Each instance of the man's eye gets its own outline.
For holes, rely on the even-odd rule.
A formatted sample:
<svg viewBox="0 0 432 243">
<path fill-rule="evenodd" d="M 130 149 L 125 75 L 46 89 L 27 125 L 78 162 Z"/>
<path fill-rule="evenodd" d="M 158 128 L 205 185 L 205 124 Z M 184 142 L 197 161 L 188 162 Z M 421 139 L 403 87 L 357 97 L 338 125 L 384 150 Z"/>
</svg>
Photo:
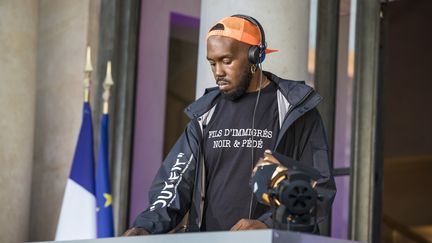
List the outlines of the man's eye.
<svg viewBox="0 0 432 243">
<path fill-rule="evenodd" d="M 231 63 L 231 59 L 223 59 L 223 63 L 226 64 L 230 64 Z"/>
</svg>

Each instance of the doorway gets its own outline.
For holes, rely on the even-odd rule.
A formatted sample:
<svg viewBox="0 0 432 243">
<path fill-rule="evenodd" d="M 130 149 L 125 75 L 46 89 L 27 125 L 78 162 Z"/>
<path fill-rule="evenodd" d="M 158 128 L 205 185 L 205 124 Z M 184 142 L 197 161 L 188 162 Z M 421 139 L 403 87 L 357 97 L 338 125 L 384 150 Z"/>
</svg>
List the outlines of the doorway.
<svg viewBox="0 0 432 243">
<path fill-rule="evenodd" d="M 166 101 L 165 114 L 164 142 L 163 157 L 165 157 L 185 128 L 189 120 L 183 111 L 187 106 L 195 100 L 196 79 L 198 55 L 199 19 L 177 13 L 171 13 L 170 20 L 169 55 Z"/>
<path fill-rule="evenodd" d="M 383 151 L 384 161 L 382 223 L 381 242 L 432 242 L 432 234 L 432 185 L 431 175 L 432 167 L 432 113 L 430 95 L 432 88 L 431 67 L 432 47 L 432 31 L 430 31 L 432 1 L 424 0 L 406 1 L 392 1 L 384 5 L 384 11 L 383 34 L 382 38 L 384 47 L 382 76 L 383 86 L 382 102 L 383 108 Z"/>
</svg>

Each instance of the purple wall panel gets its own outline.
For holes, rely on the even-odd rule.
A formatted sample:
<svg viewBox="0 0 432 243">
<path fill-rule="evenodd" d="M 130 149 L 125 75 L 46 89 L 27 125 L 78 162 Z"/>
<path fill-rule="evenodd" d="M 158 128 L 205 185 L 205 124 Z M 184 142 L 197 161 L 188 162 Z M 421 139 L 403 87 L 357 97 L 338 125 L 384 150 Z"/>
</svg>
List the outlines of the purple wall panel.
<svg viewBox="0 0 432 243">
<path fill-rule="evenodd" d="M 334 168 L 349 168 L 351 165 L 351 152 L 352 108 L 352 97 L 353 77 L 348 73 L 350 63 L 348 58 L 353 56 L 352 50 L 349 49 L 349 44 L 350 16 L 340 16 L 339 30 L 337 83 L 336 98 L 335 130 L 334 137 Z M 337 188 L 337 192 L 335 200 L 333 204 L 332 219 L 331 236 L 344 239 L 348 239 L 349 215 L 350 185 L 350 176 L 340 176 L 335 178 Z"/>
<path fill-rule="evenodd" d="M 135 119 L 131 181 L 129 225 L 131 225 L 139 213 L 147 208 L 149 201 L 148 192 L 153 179 L 162 162 L 164 130 L 165 109 L 167 82 L 168 63 L 169 51 L 169 33 L 171 24 L 193 27 L 199 28 L 199 21 L 195 18 L 191 18 L 184 15 L 172 13 L 173 8 L 188 7 L 179 1 L 168 6 L 162 2 L 158 1 L 143 1 L 141 7 L 141 18 L 140 23 L 138 63 L 137 84 L 135 112 Z M 199 4 L 190 10 L 199 13 Z"/>
<path fill-rule="evenodd" d="M 148 1 L 143 1 L 141 12 L 141 21 L 139 39 L 138 65 L 137 82 L 135 119 L 132 172 L 131 177 L 130 212 L 129 216 L 131 224 L 138 214 L 148 206 L 148 193 L 152 180 L 158 169 L 162 160 L 164 122 L 165 110 L 166 82 L 167 63 L 169 34 L 169 15 L 160 14 L 160 3 L 153 4 Z"/>
<path fill-rule="evenodd" d="M 337 238 L 348 239 L 349 211 L 350 184 L 350 176 L 340 176 L 335 178 L 337 189 L 338 190 L 333 204 L 332 215 L 331 236 Z"/>
<path fill-rule="evenodd" d="M 190 16 L 172 12 L 170 16 L 170 21 L 172 25 L 181 26 L 190 27 L 198 29 L 200 23 L 198 18 L 192 17 Z"/>
</svg>

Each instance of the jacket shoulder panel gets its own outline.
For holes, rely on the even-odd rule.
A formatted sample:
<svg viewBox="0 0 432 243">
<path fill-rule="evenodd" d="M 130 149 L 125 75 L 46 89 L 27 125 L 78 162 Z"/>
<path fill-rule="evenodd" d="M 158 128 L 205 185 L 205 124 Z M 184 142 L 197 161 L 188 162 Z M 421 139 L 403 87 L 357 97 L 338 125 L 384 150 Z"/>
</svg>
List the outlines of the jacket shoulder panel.
<svg viewBox="0 0 432 243">
<path fill-rule="evenodd" d="M 196 118 L 202 115 L 213 107 L 215 102 L 220 95 L 220 92 L 217 86 L 213 88 L 207 89 L 204 95 L 197 100 L 186 107 L 184 111 L 189 118 L 192 119 Z"/>
</svg>

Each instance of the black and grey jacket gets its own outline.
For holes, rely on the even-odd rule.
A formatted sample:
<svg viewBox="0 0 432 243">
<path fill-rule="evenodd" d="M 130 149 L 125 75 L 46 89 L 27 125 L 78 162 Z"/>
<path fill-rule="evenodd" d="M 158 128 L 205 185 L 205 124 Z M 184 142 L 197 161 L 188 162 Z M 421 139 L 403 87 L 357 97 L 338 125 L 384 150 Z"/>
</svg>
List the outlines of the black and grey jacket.
<svg viewBox="0 0 432 243">
<path fill-rule="evenodd" d="M 205 195 L 205 186 L 204 163 L 202 153 L 203 129 L 211 119 L 217 103 L 221 96 L 218 88 L 207 89 L 205 95 L 187 107 L 185 112 L 191 119 L 186 128 L 167 156 L 154 179 L 149 192 L 150 206 L 136 218 L 134 226 L 146 229 L 150 233 L 163 233 L 169 231 L 178 225 L 188 211 L 189 213 L 188 231 L 198 231 L 201 224 L 203 203 Z M 277 85 L 278 89 L 277 93 L 280 130 L 274 150 L 299 162 L 297 166 L 317 170 L 320 175 L 317 186 L 319 194 L 323 196 L 323 200 L 319 202 L 317 213 L 319 219 L 325 216 L 329 211 L 336 192 L 334 180 L 331 174 L 328 147 L 322 121 L 316 107 L 323 98 L 310 87 L 301 82 L 282 79 L 265 71 L 266 76 Z M 267 214 L 259 219 L 268 224 L 271 214 Z"/>
</svg>

